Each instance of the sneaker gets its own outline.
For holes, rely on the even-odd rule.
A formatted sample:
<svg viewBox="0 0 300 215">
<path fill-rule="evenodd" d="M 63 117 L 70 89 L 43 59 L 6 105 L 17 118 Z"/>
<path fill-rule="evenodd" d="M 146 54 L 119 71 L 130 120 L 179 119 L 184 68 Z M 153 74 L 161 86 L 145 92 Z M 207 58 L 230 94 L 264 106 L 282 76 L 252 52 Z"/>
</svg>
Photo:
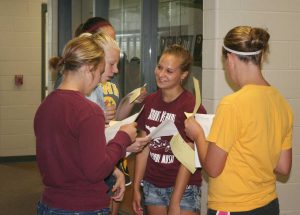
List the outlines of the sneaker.
<svg viewBox="0 0 300 215">
<path fill-rule="evenodd" d="M 132 182 L 130 178 L 128 167 L 128 163 L 126 158 L 125 158 L 121 160 L 120 160 L 118 164 L 117 165 L 118 168 L 122 171 L 125 176 L 125 186 L 129 186 Z"/>
</svg>

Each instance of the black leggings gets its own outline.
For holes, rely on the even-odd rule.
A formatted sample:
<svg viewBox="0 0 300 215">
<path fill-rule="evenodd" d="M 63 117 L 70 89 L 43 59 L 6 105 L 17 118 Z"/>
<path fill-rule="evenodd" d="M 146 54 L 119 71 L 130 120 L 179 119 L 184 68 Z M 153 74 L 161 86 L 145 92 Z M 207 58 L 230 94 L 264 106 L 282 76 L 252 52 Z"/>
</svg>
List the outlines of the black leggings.
<svg viewBox="0 0 300 215">
<path fill-rule="evenodd" d="M 230 215 L 279 215 L 279 205 L 278 198 L 275 199 L 266 205 L 262 207 L 248 211 L 238 212 L 230 212 Z M 208 208 L 207 215 L 216 215 L 217 213 L 217 211 L 209 209 Z"/>
</svg>

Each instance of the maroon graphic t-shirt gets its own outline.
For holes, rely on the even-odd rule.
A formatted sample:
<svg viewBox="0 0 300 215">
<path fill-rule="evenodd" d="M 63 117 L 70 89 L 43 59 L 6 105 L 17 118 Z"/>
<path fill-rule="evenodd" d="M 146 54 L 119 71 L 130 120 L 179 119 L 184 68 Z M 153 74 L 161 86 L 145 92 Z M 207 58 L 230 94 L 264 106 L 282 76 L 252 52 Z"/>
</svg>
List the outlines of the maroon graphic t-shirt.
<svg viewBox="0 0 300 215">
<path fill-rule="evenodd" d="M 165 120 L 172 120 L 175 124 L 180 134 L 185 140 L 187 142 L 191 142 L 184 133 L 184 121 L 186 118 L 184 112 L 192 113 L 195 105 L 195 98 L 193 94 L 186 90 L 172 102 L 167 103 L 162 100 L 161 90 L 158 91 L 149 95 L 144 101 L 144 108 L 138 119 L 138 128 L 145 131 L 148 134 Z M 165 137 L 154 138 L 149 144 L 150 151 L 145 172 L 144 179 L 145 180 L 159 187 L 169 187 L 174 186 L 178 171 L 181 164 L 176 158 L 171 150 L 170 143 L 172 136 L 163 136 Z M 195 173 L 191 177 L 188 185 L 201 185 L 201 181 L 202 181 L 200 169 L 197 169 Z M 206 113 L 206 111 L 202 105 L 197 112 L 200 113 Z"/>
</svg>

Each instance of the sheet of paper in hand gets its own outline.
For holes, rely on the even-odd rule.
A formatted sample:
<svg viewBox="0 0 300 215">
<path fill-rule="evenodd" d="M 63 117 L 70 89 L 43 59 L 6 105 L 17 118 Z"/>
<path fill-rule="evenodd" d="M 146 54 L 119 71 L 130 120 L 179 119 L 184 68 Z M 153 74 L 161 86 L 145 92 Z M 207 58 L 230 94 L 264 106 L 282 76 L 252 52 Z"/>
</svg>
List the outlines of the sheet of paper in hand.
<svg viewBox="0 0 300 215">
<path fill-rule="evenodd" d="M 154 139 L 163 136 L 172 136 L 178 132 L 177 128 L 172 120 L 165 120 L 157 127 L 151 131 L 148 135 L 151 139 Z"/>
<path fill-rule="evenodd" d="M 195 115 L 197 112 L 200 106 L 202 101 L 201 96 L 199 82 L 199 80 L 194 77 L 193 76 L 193 81 L 195 93 L 195 104 L 193 112 L 191 113 L 184 112 L 184 113 L 186 117 L 187 118 L 188 118 Z"/>
<path fill-rule="evenodd" d="M 111 123 L 109 127 L 105 128 L 105 134 L 107 144 L 111 139 L 113 139 L 118 131 L 122 125 L 129 124 L 136 121 L 137 118 L 142 111 L 143 110 L 143 106 L 140 111 L 138 113 L 134 114 L 131 116 L 121 121 L 115 121 L 112 123 Z"/>
<path fill-rule="evenodd" d="M 193 76 L 193 81 L 195 92 L 195 97 L 196 101 L 195 102 L 195 106 L 193 111 L 193 115 L 195 115 L 198 110 L 200 106 L 202 101 L 201 96 L 199 82 L 199 80 L 194 77 Z"/>
<path fill-rule="evenodd" d="M 173 153 L 179 162 L 180 161 L 192 174 L 196 171 L 195 164 L 195 157 L 194 159 L 195 154 L 193 149 L 186 143 L 179 133 L 178 133 L 174 135 L 170 142 L 171 149 Z"/>
<path fill-rule="evenodd" d="M 196 121 L 200 124 L 204 131 L 206 137 L 208 136 L 213 120 L 213 119 L 215 115 L 213 114 L 196 114 L 195 117 Z M 197 146 L 196 148 L 195 153 L 195 164 L 196 168 L 201 168 L 201 166 L 197 150 Z"/>
</svg>

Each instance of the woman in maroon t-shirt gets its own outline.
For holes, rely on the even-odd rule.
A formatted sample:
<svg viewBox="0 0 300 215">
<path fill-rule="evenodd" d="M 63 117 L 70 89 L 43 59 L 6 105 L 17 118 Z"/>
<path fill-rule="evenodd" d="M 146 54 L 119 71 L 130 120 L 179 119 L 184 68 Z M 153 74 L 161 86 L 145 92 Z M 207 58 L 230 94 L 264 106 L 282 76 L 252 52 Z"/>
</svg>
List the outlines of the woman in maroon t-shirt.
<svg viewBox="0 0 300 215">
<path fill-rule="evenodd" d="M 133 209 L 138 214 L 142 214 L 140 186 L 143 183 L 143 191 L 147 213 L 151 215 L 176 214 L 184 214 L 195 215 L 200 213 L 201 181 L 201 173 L 198 169 L 193 175 L 177 160 L 172 151 L 170 145 L 171 136 L 166 136 L 152 139 L 141 153 L 136 154 L 133 202 Z M 192 112 L 195 105 L 195 97 L 188 91 L 183 88 L 182 84 L 189 74 L 189 68 L 192 61 L 190 53 L 179 45 L 173 45 L 164 51 L 155 70 L 155 74 L 157 85 L 159 90 L 149 95 L 144 102 L 144 108 L 138 120 L 138 126 L 143 136 L 148 134 L 165 120 L 172 120 L 175 124 L 180 134 L 187 143 L 188 141 L 184 131 L 184 121 L 186 118 L 183 112 Z M 205 109 L 201 106 L 197 112 L 206 113 Z"/>
<path fill-rule="evenodd" d="M 71 39 L 66 45 L 61 57 L 54 57 L 49 61 L 52 68 L 63 72 L 63 79 L 58 89 L 48 95 L 39 107 L 35 115 L 34 128 L 36 139 L 36 156 L 44 187 L 41 200 L 37 206 L 37 214 L 41 215 L 58 214 L 76 214 L 80 215 L 87 214 L 109 214 L 109 207 L 110 197 L 107 193 L 108 188 L 104 180 L 113 170 L 117 162 L 125 155 L 127 147 L 135 140 L 136 134 L 135 124 L 121 126 L 115 137 L 107 143 L 105 137 L 105 125 L 104 114 L 99 106 L 85 97 L 94 89 L 99 82 L 105 66 L 103 50 L 94 34 Z"/>
</svg>

